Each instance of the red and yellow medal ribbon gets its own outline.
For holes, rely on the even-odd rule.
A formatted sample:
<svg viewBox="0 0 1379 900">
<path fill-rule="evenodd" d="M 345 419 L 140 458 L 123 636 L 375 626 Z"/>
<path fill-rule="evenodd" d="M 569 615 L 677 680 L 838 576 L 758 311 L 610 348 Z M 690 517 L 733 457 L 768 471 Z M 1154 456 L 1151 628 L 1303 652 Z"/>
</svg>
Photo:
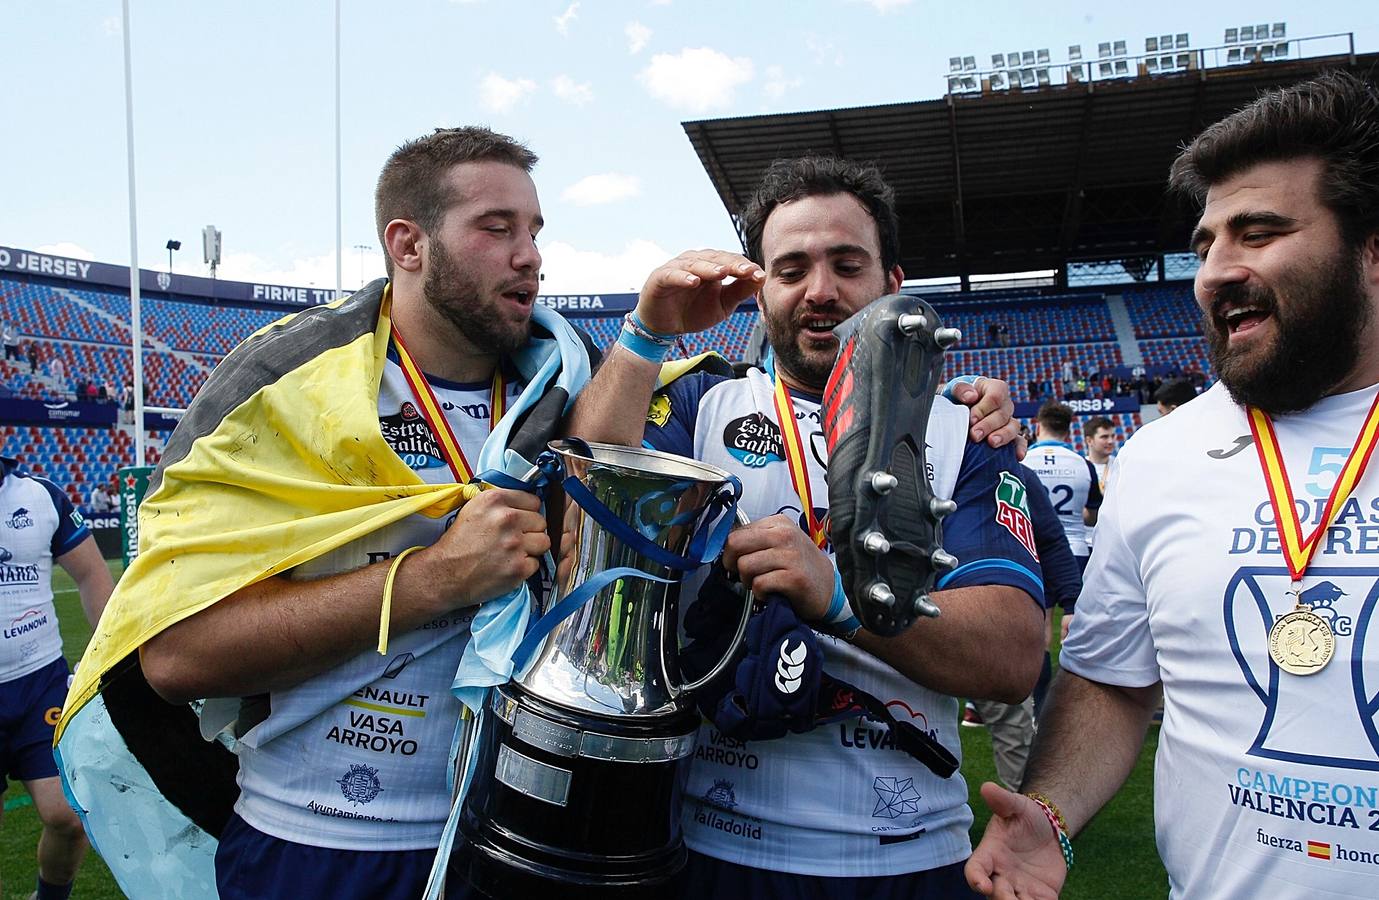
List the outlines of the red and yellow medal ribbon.
<svg viewBox="0 0 1379 900">
<path fill-rule="evenodd" d="M 1342 506 L 1359 483 L 1379 441 L 1379 395 L 1376 395 L 1349 455 L 1331 490 L 1316 528 L 1308 535 L 1304 536 L 1278 440 L 1268 413 L 1247 406 L 1247 415 L 1274 512 L 1282 549 L 1292 580 L 1297 583 L 1301 580 L 1326 530 L 1339 514 Z"/>
<path fill-rule="evenodd" d="M 424 418 L 438 442 L 443 455 L 457 483 L 468 485 L 474 474 L 445 415 L 428 381 L 409 353 L 399 332 L 393 322 L 392 337 L 398 352 L 400 367 Z M 490 432 L 505 412 L 506 386 L 500 367 L 495 367 L 490 396 Z"/>
<path fill-rule="evenodd" d="M 828 517 L 816 518 L 812 497 L 804 447 L 794 412 L 793 401 L 788 388 L 780 377 L 775 376 L 774 405 L 780 429 L 784 453 L 793 486 L 801 502 L 810 537 L 819 548 L 824 548 L 828 540 Z"/>
</svg>

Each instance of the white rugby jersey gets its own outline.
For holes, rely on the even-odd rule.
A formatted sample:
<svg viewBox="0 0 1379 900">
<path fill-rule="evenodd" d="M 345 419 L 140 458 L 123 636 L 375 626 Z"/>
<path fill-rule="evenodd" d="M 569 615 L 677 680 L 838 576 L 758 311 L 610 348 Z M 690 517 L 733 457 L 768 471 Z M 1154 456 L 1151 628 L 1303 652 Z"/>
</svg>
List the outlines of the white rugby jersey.
<svg viewBox="0 0 1379 900">
<path fill-rule="evenodd" d="M 437 618 L 413 632 L 391 634 L 386 657 L 371 649 L 335 668 L 288 689 L 271 693 L 269 717 L 248 731 L 239 742 L 241 795 L 235 809 L 252 827 L 279 838 L 310 845 L 343 849 L 398 850 L 436 847 L 449 810 L 448 755 L 461 707 L 449 690 L 469 635 L 469 624 L 477 607 L 469 606 Z M 381 383 L 378 405 L 382 433 L 401 458 L 427 483 L 449 483 L 454 479 L 391 351 Z M 297 567 L 290 576 L 302 580 L 348 571 L 395 555 L 408 547 L 433 544 L 456 518 L 455 512 L 443 519 L 414 515 Z M 471 466 L 490 431 L 490 384 L 464 385 L 428 379 Z M 508 385 L 509 402 L 517 396 L 519 385 Z"/>
<path fill-rule="evenodd" d="M 49 480 L 26 473 L 14 459 L 0 458 L 0 539 L 0 683 L 11 681 L 38 670 L 62 655 L 62 642 L 51 589 L 53 560 L 69 552 L 89 536 L 89 527 L 62 490 Z"/>
<path fill-rule="evenodd" d="M 1266 486 L 1245 414 L 1219 383 L 1191 403 L 1139 430 L 1119 453 L 1076 615 L 1062 650 L 1062 667 L 1091 680 L 1125 686 L 1165 685 L 1165 713 L 1156 762 L 1155 809 L 1157 840 L 1175 898 L 1374 898 L 1379 892 L 1379 624 L 1373 620 L 1379 592 L 1379 465 L 1373 464 L 1324 536 L 1303 581 L 1301 601 L 1330 623 L 1335 636 L 1335 655 L 1325 669 L 1306 677 L 1281 672 L 1268 655 L 1270 624 L 1295 606 Z M 1304 534 L 1311 533 L 1377 390 L 1372 388 L 1324 399 L 1306 412 L 1274 419 Z"/>
<path fill-rule="evenodd" d="M 1038 441 L 1031 446 L 1024 461 L 1025 466 L 1035 472 L 1048 491 L 1055 512 L 1059 518 L 1074 556 L 1085 557 L 1090 553 L 1090 544 L 1083 518 L 1083 509 L 1100 509 L 1102 498 L 1098 475 L 1094 466 L 1067 443 L 1049 440 Z"/>
<path fill-rule="evenodd" d="M 702 724 L 685 794 L 683 822 L 687 844 L 700 853 L 754 868 L 823 876 L 878 876 L 925 870 L 957 862 L 970 855 L 967 788 L 960 774 L 942 780 L 895 745 L 886 725 L 859 717 L 775 740 L 743 742 L 724 737 L 709 723 Z M 744 379 L 697 374 L 678 380 L 653 405 L 645 442 L 654 448 L 688 456 L 732 472 L 743 481 L 742 508 L 753 521 L 782 512 L 799 522 L 803 512 L 785 464 L 769 376 L 752 369 Z M 967 443 L 967 409 L 936 399 L 927 435 L 931 482 L 936 495 L 958 499 L 960 510 L 945 520 L 945 545 L 963 564 L 939 583 L 945 588 L 994 583 L 1015 585 L 1043 602 L 1042 581 L 1034 554 L 997 522 L 998 490 L 1016 464 L 1013 453 Z M 820 635 L 825 670 L 884 701 L 893 714 L 933 733 L 955 756 L 960 756 L 956 700 L 915 684 L 878 659 L 838 639 Z M 819 398 L 791 392 L 816 506 L 827 505 L 827 449 L 820 422 Z M 683 596 L 693 596 L 706 571 L 702 570 L 686 583 Z M 1019 515 L 1029 524 L 1021 485 Z M 1015 527 L 1032 540 L 1032 528 Z"/>
</svg>

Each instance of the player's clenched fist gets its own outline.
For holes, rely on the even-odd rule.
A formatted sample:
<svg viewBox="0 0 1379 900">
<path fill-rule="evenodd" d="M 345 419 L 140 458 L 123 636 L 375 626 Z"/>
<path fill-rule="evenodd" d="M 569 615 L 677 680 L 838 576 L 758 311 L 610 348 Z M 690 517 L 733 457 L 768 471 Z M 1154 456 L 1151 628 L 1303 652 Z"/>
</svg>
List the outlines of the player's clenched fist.
<svg viewBox="0 0 1379 900">
<path fill-rule="evenodd" d="M 537 571 L 541 557 L 551 546 L 545 517 L 540 513 L 540 501 L 535 495 L 506 489 L 489 489 L 465 504 L 454 522 L 433 549 L 444 560 L 441 568 L 459 605 L 478 603 L 510 592 Z"/>
</svg>

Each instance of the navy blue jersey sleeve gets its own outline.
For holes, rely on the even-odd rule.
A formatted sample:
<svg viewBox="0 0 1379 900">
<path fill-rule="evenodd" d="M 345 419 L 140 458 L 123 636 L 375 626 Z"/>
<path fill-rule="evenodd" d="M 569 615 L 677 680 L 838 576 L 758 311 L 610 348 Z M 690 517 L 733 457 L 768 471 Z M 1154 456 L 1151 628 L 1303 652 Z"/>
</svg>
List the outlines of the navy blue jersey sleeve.
<svg viewBox="0 0 1379 900">
<path fill-rule="evenodd" d="M 944 548 L 959 559 L 960 565 L 938 581 L 940 589 L 995 584 L 1013 586 L 1025 591 L 1043 608 L 1045 604 L 1044 587 L 1025 484 L 1017 475 L 1018 465 L 1012 446 L 993 449 L 985 444 L 967 443 L 953 498 L 959 508 L 943 522 Z"/>
<path fill-rule="evenodd" d="M 693 458 L 695 429 L 700 399 L 714 385 L 727 379 L 719 374 L 698 372 L 678 378 L 653 396 L 644 431 L 643 445 L 647 448 Z"/>
<path fill-rule="evenodd" d="M 1092 462 L 1089 459 L 1086 463 L 1090 480 L 1090 485 L 1085 508 L 1094 510 L 1099 509 L 1103 501 L 1103 495 L 1100 486 L 1100 481 L 1096 469 Z"/>
<path fill-rule="evenodd" d="M 91 533 L 86 521 L 70 501 L 65 493 L 53 483 L 43 478 L 33 479 L 45 488 L 57 512 L 58 526 L 51 540 L 50 547 L 51 555 L 56 558 L 72 550 Z"/>
<path fill-rule="evenodd" d="M 1068 542 L 1061 520 L 1053 508 L 1047 489 L 1033 471 L 1021 464 L 1018 472 L 1027 489 L 1030 510 L 1043 578 L 1047 606 L 1059 605 L 1067 612 L 1071 612 L 1081 589 L 1081 570 Z"/>
</svg>

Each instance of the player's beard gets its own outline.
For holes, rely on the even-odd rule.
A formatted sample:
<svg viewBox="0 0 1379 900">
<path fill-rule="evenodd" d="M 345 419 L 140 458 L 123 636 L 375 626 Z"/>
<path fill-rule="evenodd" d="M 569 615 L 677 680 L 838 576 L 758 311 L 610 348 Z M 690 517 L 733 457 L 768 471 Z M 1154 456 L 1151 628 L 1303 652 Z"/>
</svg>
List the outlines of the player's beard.
<svg viewBox="0 0 1379 900">
<path fill-rule="evenodd" d="M 501 355 L 510 354 L 526 344 L 530 336 L 530 318 L 523 318 L 519 324 L 506 316 L 496 290 L 487 297 L 476 274 L 457 263 L 437 239 L 430 243 L 429 268 L 423 283 L 423 295 L 434 310 L 450 322 L 481 352 L 492 352 Z"/>
<path fill-rule="evenodd" d="M 1274 289 L 1231 282 L 1218 290 L 1213 300 L 1213 309 L 1223 302 L 1254 305 L 1271 312 L 1275 334 L 1270 345 L 1248 351 L 1231 348 L 1225 321 L 1209 311 L 1203 313 L 1203 328 L 1212 364 L 1235 402 L 1277 415 L 1305 410 L 1327 395 L 1353 371 L 1360 358 L 1362 337 L 1370 324 L 1372 309 L 1365 293 L 1357 253 L 1343 248 L 1336 257 L 1299 276 L 1280 283 L 1288 299 L 1281 305 Z"/>
<path fill-rule="evenodd" d="M 800 320 L 804 314 L 831 315 L 839 319 L 840 324 L 854 314 L 837 301 L 813 305 L 801 302 L 790 312 L 782 310 L 765 298 L 764 293 L 759 304 L 769 343 L 775 355 L 778 368 L 783 367 L 799 384 L 821 393 L 824 389 L 834 366 L 840 348 L 835 339 L 833 348 L 825 351 L 806 350 L 801 345 L 803 327 Z M 883 278 L 871 294 L 868 304 L 886 294 L 887 284 Z"/>
</svg>

